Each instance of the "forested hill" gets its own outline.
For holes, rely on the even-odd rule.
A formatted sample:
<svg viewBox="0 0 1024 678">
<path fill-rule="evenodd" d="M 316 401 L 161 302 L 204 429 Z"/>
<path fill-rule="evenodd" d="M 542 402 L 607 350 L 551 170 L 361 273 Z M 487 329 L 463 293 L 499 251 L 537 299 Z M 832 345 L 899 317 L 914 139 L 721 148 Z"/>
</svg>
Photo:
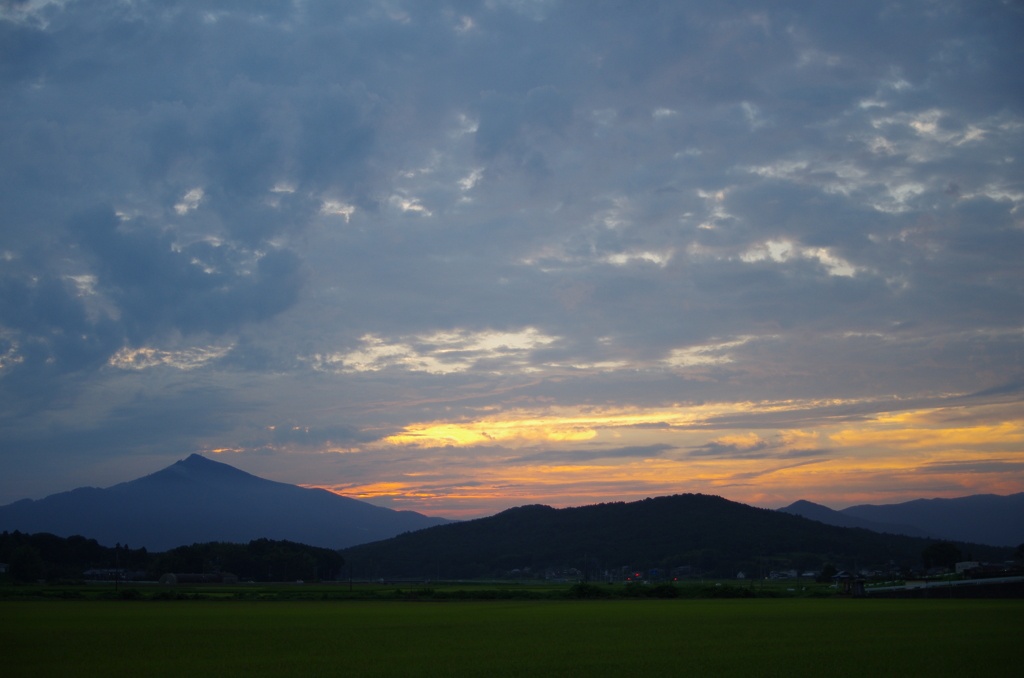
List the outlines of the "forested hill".
<svg viewBox="0 0 1024 678">
<path fill-rule="evenodd" d="M 748 573 L 786 568 L 815 569 L 828 562 L 841 568 L 887 566 L 893 560 L 898 566 L 917 567 L 930 540 L 831 526 L 789 514 L 753 507 L 711 495 L 683 494 L 626 503 L 620 502 L 561 509 L 540 505 L 517 507 L 487 518 L 434 527 L 342 550 L 345 559 L 363 576 L 471 577 L 507 575 L 512 569 L 577 568 L 595 572 L 626 566 L 634 569 L 693 567 L 709 575 L 733 576 L 742 569 Z M 1013 551 L 980 545 L 960 545 L 961 551 L 977 559 L 1006 559 Z"/>
<path fill-rule="evenodd" d="M 82 579 L 91 570 L 106 571 L 90 578 L 111 579 L 115 578 L 156 580 L 164 573 L 191 573 L 229 572 L 243 579 L 258 581 L 288 581 L 339 577 L 344 561 L 336 551 L 283 540 L 256 539 L 244 544 L 222 542 L 200 543 L 180 546 L 163 553 L 150 553 L 146 548 L 132 549 L 127 544 L 105 547 L 95 540 L 79 536 L 64 538 L 46 533 L 29 534 L 0 532 L 0 561 L 9 565 L 8 580 L 31 582 L 41 579 L 49 581 Z"/>
</svg>

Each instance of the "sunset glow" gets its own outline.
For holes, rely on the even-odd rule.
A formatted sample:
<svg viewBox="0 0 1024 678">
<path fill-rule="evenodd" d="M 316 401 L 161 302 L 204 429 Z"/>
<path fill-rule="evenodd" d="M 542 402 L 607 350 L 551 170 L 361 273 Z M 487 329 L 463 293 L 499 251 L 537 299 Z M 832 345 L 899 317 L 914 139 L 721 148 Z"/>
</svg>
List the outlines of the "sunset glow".
<svg viewBox="0 0 1024 678">
<path fill-rule="evenodd" d="M 854 429 L 845 422 L 830 422 L 827 414 L 806 428 L 719 429 L 711 422 L 726 414 L 817 410 L 821 402 L 759 404 L 681 407 L 644 412 L 619 410 L 548 414 L 518 410 L 470 421 L 418 423 L 369 447 L 362 455 L 390 454 L 409 445 L 423 451 L 418 471 L 390 481 L 320 486 L 339 493 L 453 517 L 480 515 L 480 508 L 539 502 L 562 506 L 681 492 L 717 493 L 758 505 L 774 505 L 792 496 L 829 501 L 836 505 L 877 502 L 918 492 L 936 496 L 960 496 L 964 490 L 1013 492 L 1024 483 L 1024 465 L 1018 457 L 1024 437 L 1024 418 L 992 424 L 990 407 L 929 408 L 902 412 L 883 412 L 864 418 Z M 460 446 L 474 450 L 473 461 L 454 452 Z"/>
<path fill-rule="evenodd" d="M 104 0 L 0 2 L 4 46 L 0 90 L 0 505 L 86 486 L 110 487 L 198 453 L 275 481 L 323 488 L 385 506 L 448 516 L 479 516 L 529 502 L 564 506 L 696 491 L 774 508 L 805 498 L 830 506 L 1024 491 L 1024 94 L 1020 80 L 1024 15 L 1015 2 L 861 0 L 855 3 L 612 3 L 536 0 L 205 3 Z"/>
</svg>

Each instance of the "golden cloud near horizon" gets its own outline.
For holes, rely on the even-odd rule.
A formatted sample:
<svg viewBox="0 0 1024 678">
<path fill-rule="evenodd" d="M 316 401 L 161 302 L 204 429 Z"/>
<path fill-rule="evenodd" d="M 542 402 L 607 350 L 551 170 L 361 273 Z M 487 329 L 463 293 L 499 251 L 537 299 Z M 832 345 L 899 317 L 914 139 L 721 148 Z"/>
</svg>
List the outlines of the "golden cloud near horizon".
<svg viewBox="0 0 1024 678">
<path fill-rule="evenodd" d="M 1024 491 L 1024 418 L 1016 404 L 921 408 L 848 417 L 835 416 L 853 401 L 681 405 L 647 410 L 636 408 L 586 408 L 510 409 L 456 421 L 418 422 L 364 449 L 379 454 L 411 448 L 420 450 L 414 462 L 404 461 L 398 476 L 392 466 L 361 482 L 319 486 L 342 494 L 449 517 L 472 517 L 515 505 L 538 503 L 567 506 L 685 492 L 704 492 L 760 506 L 781 506 L 801 497 L 836 507 L 857 503 L 896 501 L 919 496 L 957 496 L 984 492 L 1007 493 Z M 780 422 L 800 421 L 801 427 L 771 426 L 774 412 Z M 803 417 L 814 410 L 819 416 Z"/>
<path fill-rule="evenodd" d="M 414 423 L 406 426 L 401 432 L 385 438 L 383 443 L 424 447 L 493 445 L 498 444 L 516 446 L 549 442 L 582 441 L 594 439 L 600 430 L 638 428 L 667 430 L 692 428 L 705 425 L 706 420 L 712 417 L 756 411 L 761 412 L 777 411 L 797 406 L 791 401 L 756 404 L 748 403 L 684 406 L 646 410 L 638 408 L 589 409 L 562 407 L 533 411 L 522 409 L 511 409 L 470 420 Z"/>
</svg>

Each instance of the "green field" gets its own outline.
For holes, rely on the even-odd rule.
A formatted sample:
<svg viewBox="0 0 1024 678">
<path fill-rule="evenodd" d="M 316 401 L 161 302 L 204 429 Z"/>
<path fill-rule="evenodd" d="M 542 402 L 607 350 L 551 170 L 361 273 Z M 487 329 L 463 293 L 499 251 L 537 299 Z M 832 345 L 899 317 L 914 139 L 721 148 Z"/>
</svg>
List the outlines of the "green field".
<svg viewBox="0 0 1024 678">
<path fill-rule="evenodd" d="M 1024 603 L 1017 600 L 947 600 L 758 599 L 748 600 L 415 602 L 13 601 L 0 603 L 0 647 L 5 676 L 334 676 L 673 676 L 690 674 L 716 676 L 1020 676 L 1024 625 Z"/>
</svg>

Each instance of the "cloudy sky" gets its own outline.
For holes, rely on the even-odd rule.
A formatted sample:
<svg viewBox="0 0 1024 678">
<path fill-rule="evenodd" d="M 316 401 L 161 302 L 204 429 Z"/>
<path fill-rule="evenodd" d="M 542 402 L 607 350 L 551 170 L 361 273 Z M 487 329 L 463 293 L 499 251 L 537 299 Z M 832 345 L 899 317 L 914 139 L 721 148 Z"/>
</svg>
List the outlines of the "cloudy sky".
<svg viewBox="0 0 1024 678">
<path fill-rule="evenodd" d="M 275 480 L 331 489 L 379 504 L 452 517 L 480 516 L 526 502 L 564 506 L 700 491 L 771 508 L 804 498 L 834 506 L 1024 490 L 1024 6 L 1011 0 L 605 2 L 560 0 L 0 0 L 0 504 L 88 485 L 103 487 L 144 475 L 195 452 Z"/>
</svg>

